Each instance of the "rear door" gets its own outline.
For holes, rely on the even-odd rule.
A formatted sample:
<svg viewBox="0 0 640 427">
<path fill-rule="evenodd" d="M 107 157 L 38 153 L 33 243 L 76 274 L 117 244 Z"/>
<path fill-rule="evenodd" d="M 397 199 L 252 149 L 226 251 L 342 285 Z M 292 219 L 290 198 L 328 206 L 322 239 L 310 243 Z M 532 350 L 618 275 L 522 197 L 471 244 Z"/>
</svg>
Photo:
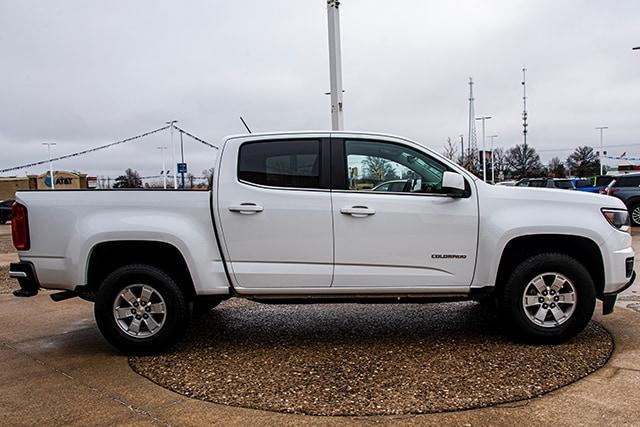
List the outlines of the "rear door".
<svg viewBox="0 0 640 427">
<path fill-rule="evenodd" d="M 334 153 L 333 212 L 335 244 L 335 266 L 333 287 L 353 288 L 373 287 L 412 291 L 464 291 L 470 285 L 474 271 L 478 232 L 478 205 L 474 185 L 468 181 L 468 195 L 462 198 L 452 198 L 442 193 L 442 173 L 450 168 L 419 146 L 402 140 L 346 138 L 332 141 Z M 371 190 L 381 182 L 403 180 L 406 184 L 397 191 L 380 192 Z"/>
<path fill-rule="evenodd" d="M 270 288 L 271 293 L 273 289 L 310 288 L 325 288 L 331 285 L 333 269 L 333 238 L 331 200 L 329 185 L 329 139 L 321 135 L 307 135 L 300 137 L 249 139 L 230 139 L 224 146 L 217 190 L 219 219 L 229 267 L 238 288 Z"/>
</svg>

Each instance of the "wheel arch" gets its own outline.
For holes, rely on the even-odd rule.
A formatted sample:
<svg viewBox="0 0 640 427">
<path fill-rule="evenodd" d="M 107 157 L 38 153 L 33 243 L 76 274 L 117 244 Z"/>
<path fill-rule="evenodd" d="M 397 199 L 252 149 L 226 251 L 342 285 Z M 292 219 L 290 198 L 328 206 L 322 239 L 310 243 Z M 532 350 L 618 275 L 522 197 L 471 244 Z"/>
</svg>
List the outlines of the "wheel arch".
<svg viewBox="0 0 640 427">
<path fill-rule="evenodd" d="M 185 258 L 178 248 L 169 243 L 159 241 L 141 240 L 118 240 L 97 243 L 92 247 L 88 257 L 86 268 L 86 284 L 83 288 L 88 300 L 95 295 L 101 283 L 107 275 L 122 266 L 132 264 L 145 264 L 153 266 L 162 270 L 172 277 L 185 292 L 188 297 L 192 298 L 196 296 L 195 286 Z"/>
<path fill-rule="evenodd" d="M 519 236 L 512 239 L 505 245 L 501 255 L 495 283 L 496 291 L 500 292 L 513 269 L 523 261 L 532 256 L 547 252 L 563 253 L 574 258 L 584 266 L 592 277 L 596 288 L 596 296 L 601 297 L 603 293 L 605 283 L 604 262 L 599 246 L 596 242 L 587 237 L 574 235 L 552 234 L 531 235 Z"/>
</svg>

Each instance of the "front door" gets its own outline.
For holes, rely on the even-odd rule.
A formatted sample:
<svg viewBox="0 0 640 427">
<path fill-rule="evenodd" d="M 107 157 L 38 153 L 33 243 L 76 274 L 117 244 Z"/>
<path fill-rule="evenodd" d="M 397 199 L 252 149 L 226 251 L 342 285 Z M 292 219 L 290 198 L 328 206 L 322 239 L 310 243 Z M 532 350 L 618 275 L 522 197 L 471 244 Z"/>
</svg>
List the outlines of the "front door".
<svg viewBox="0 0 640 427">
<path fill-rule="evenodd" d="M 478 208 L 474 185 L 468 181 L 468 194 L 461 198 L 453 198 L 442 193 L 442 172 L 452 169 L 419 145 L 399 140 L 368 140 L 354 138 L 334 141 L 334 150 L 340 155 L 334 155 L 334 168 L 342 168 L 332 190 L 335 248 L 335 266 L 333 287 L 371 287 L 403 289 L 409 292 L 427 288 L 455 291 L 461 291 L 470 285 L 474 272 L 478 227 Z"/>
<path fill-rule="evenodd" d="M 333 237 L 331 203 L 329 187 L 329 141 L 320 136 L 294 139 L 230 140 L 225 144 L 217 189 L 219 215 L 222 233 L 220 237 L 226 248 L 228 265 L 235 279 L 237 288 L 269 288 L 272 293 L 274 289 L 309 288 L 322 288 L 331 286 L 333 267 Z M 226 159 L 238 159 L 237 163 Z"/>
</svg>

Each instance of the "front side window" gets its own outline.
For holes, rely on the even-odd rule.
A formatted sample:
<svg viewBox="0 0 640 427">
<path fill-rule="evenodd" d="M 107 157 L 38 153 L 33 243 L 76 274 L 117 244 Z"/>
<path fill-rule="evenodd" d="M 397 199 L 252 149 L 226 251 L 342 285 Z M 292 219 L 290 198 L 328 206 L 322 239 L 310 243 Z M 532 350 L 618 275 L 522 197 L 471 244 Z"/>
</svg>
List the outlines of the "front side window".
<svg viewBox="0 0 640 427">
<path fill-rule="evenodd" d="M 574 187 L 571 181 L 567 180 L 557 180 L 555 181 L 555 185 L 557 188 L 568 189 L 574 189 Z"/>
<path fill-rule="evenodd" d="M 263 141 L 247 143 L 240 147 L 238 170 L 238 178 L 243 181 L 256 184 L 275 187 L 320 188 L 320 173 L 321 145 L 319 140 L 285 140 L 283 141 Z"/>
<path fill-rule="evenodd" d="M 410 193 L 442 193 L 442 181 L 443 173 L 448 169 L 444 164 L 425 154 L 408 147 L 402 145 L 386 142 L 355 140 L 345 140 L 345 147 L 347 174 L 347 186 L 348 190 L 365 191 L 380 191 Z"/>
<path fill-rule="evenodd" d="M 546 180 L 534 180 L 529 182 L 529 187 L 546 187 L 547 185 L 547 184 Z"/>
</svg>

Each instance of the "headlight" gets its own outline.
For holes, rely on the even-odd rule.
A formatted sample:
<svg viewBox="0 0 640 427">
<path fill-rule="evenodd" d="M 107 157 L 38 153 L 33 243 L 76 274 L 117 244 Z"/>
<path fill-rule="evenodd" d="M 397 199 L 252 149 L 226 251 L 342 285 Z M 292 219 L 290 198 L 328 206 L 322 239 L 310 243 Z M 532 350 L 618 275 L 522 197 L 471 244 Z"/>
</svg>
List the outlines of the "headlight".
<svg viewBox="0 0 640 427">
<path fill-rule="evenodd" d="M 630 228 L 630 220 L 628 212 L 627 210 L 609 209 L 603 208 L 601 210 L 603 214 L 606 219 L 612 226 L 621 231 L 625 232 L 629 232 Z"/>
</svg>

